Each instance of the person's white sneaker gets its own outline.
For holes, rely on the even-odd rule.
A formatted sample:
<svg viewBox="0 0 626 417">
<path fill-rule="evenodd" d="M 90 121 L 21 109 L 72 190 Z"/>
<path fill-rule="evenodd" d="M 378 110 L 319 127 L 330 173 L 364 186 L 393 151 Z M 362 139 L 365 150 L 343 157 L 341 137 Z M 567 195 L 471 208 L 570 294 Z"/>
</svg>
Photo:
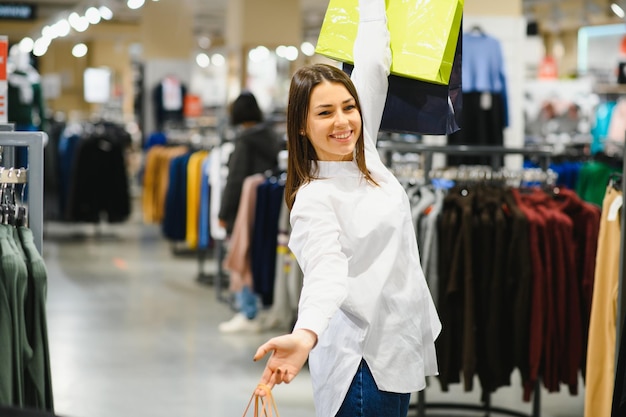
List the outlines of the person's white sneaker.
<svg viewBox="0 0 626 417">
<path fill-rule="evenodd" d="M 246 315 L 242 313 L 237 313 L 233 318 L 228 321 L 220 323 L 218 327 L 219 331 L 223 333 L 251 332 L 260 332 L 261 330 L 260 321 L 255 319 L 248 319 Z"/>
</svg>

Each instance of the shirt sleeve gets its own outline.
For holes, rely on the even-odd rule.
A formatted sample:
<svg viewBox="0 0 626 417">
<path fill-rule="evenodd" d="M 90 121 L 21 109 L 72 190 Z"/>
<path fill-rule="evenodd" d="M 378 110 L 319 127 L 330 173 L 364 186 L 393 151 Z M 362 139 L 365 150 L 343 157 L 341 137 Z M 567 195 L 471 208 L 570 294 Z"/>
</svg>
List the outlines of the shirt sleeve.
<svg viewBox="0 0 626 417">
<path fill-rule="evenodd" d="M 292 209 L 290 219 L 292 227 L 289 243 L 289 247 L 298 260 L 305 277 L 299 303 L 298 319 L 294 327 L 311 330 L 319 336 L 325 331 L 332 317 L 337 312 L 347 295 L 348 261 L 339 244 L 340 226 L 334 211 L 327 200 L 318 195 L 313 195 L 310 188 L 305 187 L 298 192 L 298 196 Z"/>
<path fill-rule="evenodd" d="M 388 87 L 388 77 L 391 65 L 390 36 L 387 26 L 387 21 L 385 9 L 385 2 L 381 0 L 360 0 L 359 4 L 360 12 L 360 20 L 353 51 L 354 59 L 354 68 L 351 78 L 356 88 L 360 101 L 366 151 L 376 151 L 376 143 L 386 99 Z"/>
</svg>

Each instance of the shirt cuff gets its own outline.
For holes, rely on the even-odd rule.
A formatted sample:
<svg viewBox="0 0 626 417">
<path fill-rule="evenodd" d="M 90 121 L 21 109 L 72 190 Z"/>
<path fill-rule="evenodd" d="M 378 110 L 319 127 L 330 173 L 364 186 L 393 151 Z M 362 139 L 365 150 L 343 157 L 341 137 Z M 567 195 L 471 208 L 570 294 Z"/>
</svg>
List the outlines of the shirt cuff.
<svg viewBox="0 0 626 417">
<path fill-rule="evenodd" d="M 298 317 L 298 318 L 294 326 L 294 330 L 299 329 L 305 329 L 311 331 L 317 335 L 318 339 L 328 326 L 329 320 L 322 319 L 324 313 L 320 312 L 316 312 L 311 314 L 307 314 L 300 311 Z"/>
</svg>

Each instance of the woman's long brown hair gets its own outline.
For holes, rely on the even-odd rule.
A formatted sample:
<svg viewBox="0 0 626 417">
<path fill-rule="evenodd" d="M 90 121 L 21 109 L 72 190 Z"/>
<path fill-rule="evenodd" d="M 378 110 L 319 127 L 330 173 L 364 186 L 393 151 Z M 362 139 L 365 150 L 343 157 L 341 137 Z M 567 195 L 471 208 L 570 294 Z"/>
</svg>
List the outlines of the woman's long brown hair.
<svg viewBox="0 0 626 417">
<path fill-rule="evenodd" d="M 361 114 L 361 108 L 356 89 L 347 74 L 341 70 L 333 66 L 325 64 L 315 64 L 298 69 L 292 78 L 290 87 L 287 114 L 288 158 L 287 177 L 285 187 L 285 199 L 287 206 L 291 209 L 295 201 L 297 190 L 303 185 L 316 178 L 318 169 L 316 152 L 308 138 L 302 133 L 306 127 L 307 116 L 309 109 L 310 96 L 313 89 L 323 81 L 342 84 L 355 99 L 357 109 Z M 364 147 L 363 124 L 361 120 L 361 132 L 357 140 L 355 148 L 355 156 L 358 168 L 369 182 L 376 184 L 366 167 Z"/>
</svg>

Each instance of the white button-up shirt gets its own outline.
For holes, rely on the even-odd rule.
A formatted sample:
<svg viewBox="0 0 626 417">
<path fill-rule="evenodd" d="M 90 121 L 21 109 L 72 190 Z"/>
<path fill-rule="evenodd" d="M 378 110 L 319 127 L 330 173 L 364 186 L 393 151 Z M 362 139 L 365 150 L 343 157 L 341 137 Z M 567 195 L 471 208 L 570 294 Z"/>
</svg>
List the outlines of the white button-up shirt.
<svg viewBox="0 0 626 417">
<path fill-rule="evenodd" d="M 338 412 L 362 358 L 367 362 L 380 390 L 399 393 L 415 392 L 425 388 L 425 376 L 438 374 L 434 341 L 442 328 L 421 268 L 408 197 L 402 186 L 383 164 L 375 146 L 387 90 L 388 60 L 382 58 L 389 42 L 385 17 L 361 22 L 355 49 L 355 66 L 353 78 L 361 102 L 367 166 L 379 186 L 369 184 L 363 177 L 354 161 L 340 162 L 318 161 L 319 178 L 299 188 L 290 217 L 292 228 L 289 245 L 305 274 L 296 327 L 308 329 L 318 334 L 318 342 L 309 357 L 317 417 L 332 417 Z M 377 62 L 360 64 L 359 60 L 362 55 Z M 366 45 L 367 52 L 363 54 L 358 45 Z"/>
</svg>

